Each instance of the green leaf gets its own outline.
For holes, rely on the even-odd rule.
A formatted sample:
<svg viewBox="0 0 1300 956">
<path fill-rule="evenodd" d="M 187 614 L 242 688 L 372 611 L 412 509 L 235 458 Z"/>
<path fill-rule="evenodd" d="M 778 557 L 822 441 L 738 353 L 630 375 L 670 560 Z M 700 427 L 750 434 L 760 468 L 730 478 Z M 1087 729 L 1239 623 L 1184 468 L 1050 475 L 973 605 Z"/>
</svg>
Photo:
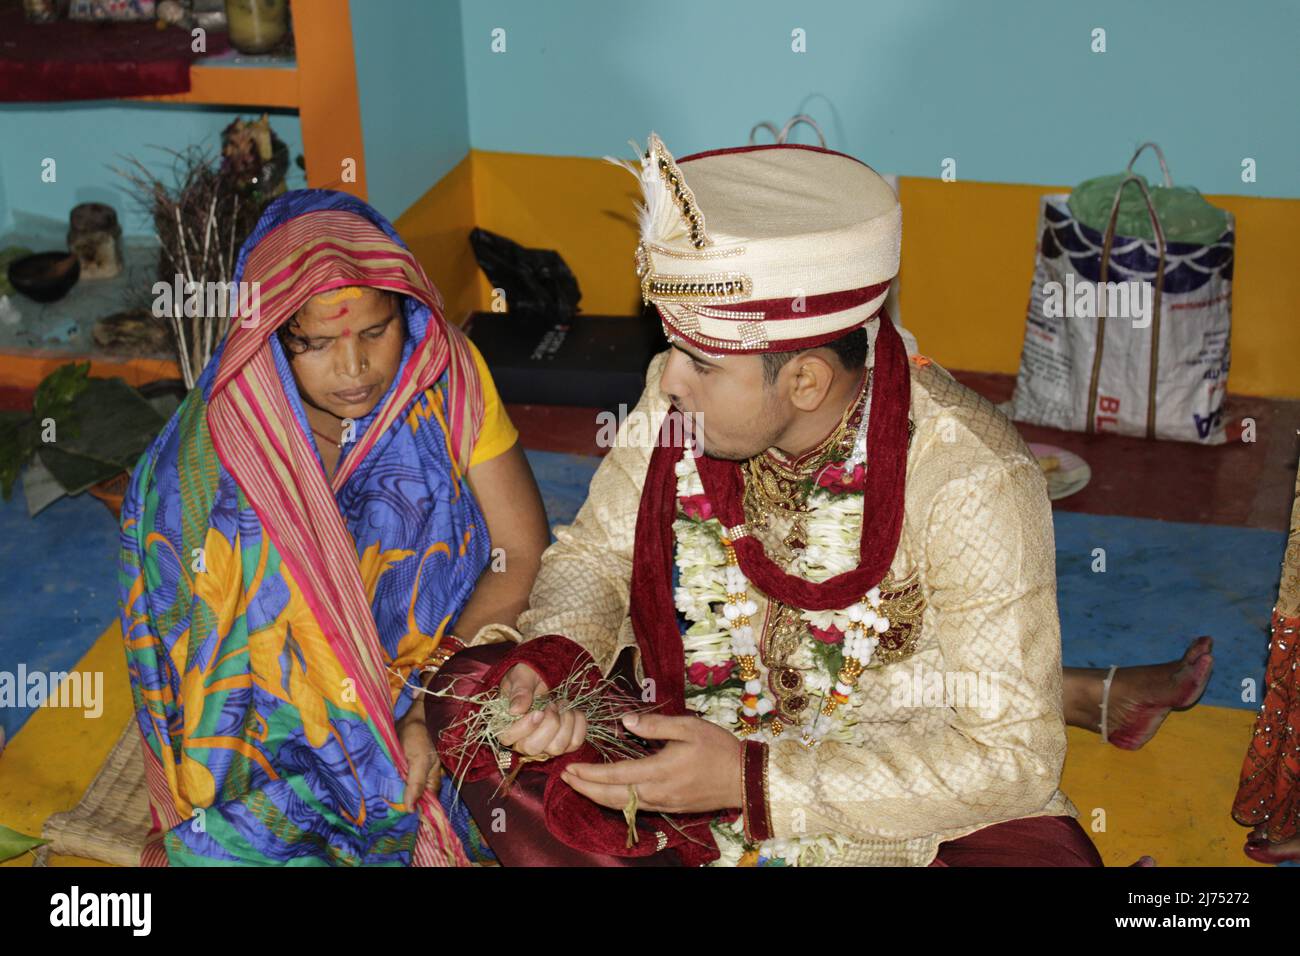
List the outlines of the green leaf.
<svg viewBox="0 0 1300 956">
<path fill-rule="evenodd" d="M 810 637 L 812 653 L 824 671 L 834 679 L 838 674 L 843 664 L 843 642 L 832 644 L 822 642 Z"/>
<path fill-rule="evenodd" d="M 48 842 L 42 838 L 31 837 L 0 825 L 0 862 L 7 861 Z"/>
<path fill-rule="evenodd" d="M 68 494 L 75 495 L 92 485 L 133 467 L 140 455 L 167 420 L 146 400 L 122 379 L 90 379 L 70 405 L 64 418 L 58 422 L 57 442 L 41 446 L 39 453 L 42 462 Z"/>
<path fill-rule="evenodd" d="M 81 493 L 93 485 L 111 478 L 123 470 L 117 463 L 69 453 L 51 444 L 39 449 L 37 455 L 40 461 L 67 495 L 73 496 Z"/>
<path fill-rule="evenodd" d="M 58 418 L 89 385 L 90 361 L 63 365 L 45 378 L 35 390 L 33 416 L 38 421 L 46 417 Z"/>
<path fill-rule="evenodd" d="M 133 466 L 140 454 L 166 423 L 166 419 L 134 389 L 118 378 L 108 379 L 93 379 L 73 403 L 73 418 L 81 429 L 72 442 L 65 442 L 60 435 L 59 445 L 64 451 L 118 464 L 122 468 Z"/>
<path fill-rule="evenodd" d="M 29 416 L 21 412 L 0 412 L 0 493 L 7 502 L 11 496 L 13 486 L 22 470 L 30 460 L 37 446 L 33 424 Z"/>
</svg>

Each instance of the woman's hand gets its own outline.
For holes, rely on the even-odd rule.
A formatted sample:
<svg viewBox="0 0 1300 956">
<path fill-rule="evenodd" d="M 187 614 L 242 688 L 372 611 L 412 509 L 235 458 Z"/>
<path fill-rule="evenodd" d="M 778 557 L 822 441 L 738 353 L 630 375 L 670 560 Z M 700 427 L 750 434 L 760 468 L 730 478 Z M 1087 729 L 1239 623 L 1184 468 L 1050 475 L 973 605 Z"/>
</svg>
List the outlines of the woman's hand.
<svg viewBox="0 0 1300 956">
<path fill-rule="evenodd" d="M 436 792 L 441 782 L 441 763 L 426 728 L 423 695 L 418 695 L 405 716 L 397 724 L 398 739 L 408 762 L 408 769 L 403 801 L 408 810 L 414 812 L 417 802 L 428 787 Z"/>
</svg>

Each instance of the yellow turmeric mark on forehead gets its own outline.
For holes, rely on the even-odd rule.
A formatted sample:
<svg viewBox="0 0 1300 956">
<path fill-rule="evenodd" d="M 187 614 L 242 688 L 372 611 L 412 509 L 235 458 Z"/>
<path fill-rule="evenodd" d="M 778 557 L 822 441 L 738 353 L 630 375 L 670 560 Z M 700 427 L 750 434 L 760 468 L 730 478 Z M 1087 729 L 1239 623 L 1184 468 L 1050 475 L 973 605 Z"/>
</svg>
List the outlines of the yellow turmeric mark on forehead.
<svg viewBox="0 0 1300 956">
<path fill-rule="evenodd" d="M 363 295 L 361 287 L 353 286 L 348 286 L 322 293 L 318 296 L 318 300 L 321 304 L 329 305 L 342 301 L 359 298 Z"/>
</svg>

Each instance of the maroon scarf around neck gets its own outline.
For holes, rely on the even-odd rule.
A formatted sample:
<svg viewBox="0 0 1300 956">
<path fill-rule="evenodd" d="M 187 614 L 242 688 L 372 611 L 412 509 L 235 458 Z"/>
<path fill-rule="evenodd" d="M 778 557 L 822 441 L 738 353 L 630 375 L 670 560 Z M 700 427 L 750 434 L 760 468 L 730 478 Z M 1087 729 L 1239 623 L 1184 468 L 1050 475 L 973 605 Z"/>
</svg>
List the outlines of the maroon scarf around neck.
<svg viewBox="0 0 1300 956">
<path fill-rule="evenodd" d="M 733 542 L 740 566 L 751 583 L 772 599 L 805 610 L 827 610 L 848 607 L 881 581 L 891 565 L 900 537 L 903 517 L 911 378 L 902 339 L 889 318 L 882 310 L 874 348 L 875 357 L 867 443 L 867 464 L 859 567 L 816 584 L 787 573 L 767 556 L 760 542 L 750 534 Z M 663 713 L 684 714 L 684 652 L 675 614 L 671 580 L 674 557 L 673 523 L 677 514 L 675 465 L 682 453 L 681 442 L 659 441 L 652 454 L 638 511 L 629 609 L 646 676 L 656 681 L 656 697 Z M 695 462 L 714 514 L 726 528 L 743 523 L 743 475 L 739 463 L 701 456 Z M 660 429 L 659 435 L 681 436 L 682 428 Z"/>
</svg>

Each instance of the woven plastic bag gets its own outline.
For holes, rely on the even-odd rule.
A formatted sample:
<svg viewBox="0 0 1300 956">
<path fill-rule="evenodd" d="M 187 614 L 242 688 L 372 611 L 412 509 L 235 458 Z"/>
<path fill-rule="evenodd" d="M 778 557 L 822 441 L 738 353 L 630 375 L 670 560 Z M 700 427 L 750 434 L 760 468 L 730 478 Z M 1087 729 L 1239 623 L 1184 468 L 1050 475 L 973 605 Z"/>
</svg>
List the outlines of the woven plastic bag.
<svg viewBox="0 0 1300 956">
<path fill-rule="evenodd" d="M 1230 359 L 1231 291 L 1235 229 L 1232 215 L 1220 210 L 1222 229 L 1212 242 L 1168 242 L 1157 206 L 1193 210 L 1203 235 L 1207 217 L 1182 195 L 1176 204 L 1154 199 L 1143 178 L 1131 172 L 1137 157 L 1149 146 L 1157 150 L 1166 189 L 1174 190 L 1163 156 L 1153 142 L 1139 146 L 1118 184 L 1104 228 L 1093 228 L 1075 216 L 1066 193 L 1042 197 L 1036 263 L 1017 384 L 1007 412 L 1015 420 L 1069 430 L 1218 444 L 1224 442 L 1223 405 Z M 1150 222 L 1150 237 L 1117 235 L 1116 226 L 1125 194 L 1138 194 Z"/>
</svg>

